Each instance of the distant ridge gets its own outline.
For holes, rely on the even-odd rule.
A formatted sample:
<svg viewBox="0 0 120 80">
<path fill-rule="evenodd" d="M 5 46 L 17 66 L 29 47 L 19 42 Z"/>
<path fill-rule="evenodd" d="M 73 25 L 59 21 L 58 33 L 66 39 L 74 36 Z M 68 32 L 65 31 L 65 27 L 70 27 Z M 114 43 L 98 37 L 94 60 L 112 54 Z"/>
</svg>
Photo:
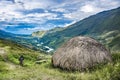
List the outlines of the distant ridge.
<svg viewBox="0 0 120 80">
<path fill-rule="evenodd" d="M 45 43 L 43 44 L 46 45 L 55 49 L 59 47 L 65 42 L 73 37 L 81 35 L 93 37 L 97 39 L 99 38 L 97 37 L 108 33 L 112 31 L 120 31 L 120 7 L 118 7 L 118 8 L 106 11 L 101 12 L 95 15 L 93 15 L 89 17 L 75 23 L 60 31 L 57 31 L 53 33 L 48 33 L 50 34 L 45 35 L 41 38 L 41 42 Z M 114 36 L 115 38 L 118 34 L 119 36 L 119 33 L 115 36 Z M 104 38 L 102 42 L 106 39 Z"/>
</svg>

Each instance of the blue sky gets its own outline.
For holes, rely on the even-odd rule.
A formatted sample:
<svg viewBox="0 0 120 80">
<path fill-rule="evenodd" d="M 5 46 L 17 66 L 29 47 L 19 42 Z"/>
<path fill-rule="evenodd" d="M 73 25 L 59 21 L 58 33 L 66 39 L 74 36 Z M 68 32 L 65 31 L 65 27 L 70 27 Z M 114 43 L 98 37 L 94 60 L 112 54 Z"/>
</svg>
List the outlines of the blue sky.
<svg viewBox="0 0 120 80">
<path fill-rule="evenodd" d="M 76 22 L 85 18 L 91 15 L 93 15 L 99 12 L 106 10 L 108 10 L 119 7 L 120 1 L 120 0 L 0 0 L 0 29 L 10 32 L 18 34 L 30 34 L 35 31 L 42 30 L 47 30 L 56 27 L 65 27 Z"/>
</svg>

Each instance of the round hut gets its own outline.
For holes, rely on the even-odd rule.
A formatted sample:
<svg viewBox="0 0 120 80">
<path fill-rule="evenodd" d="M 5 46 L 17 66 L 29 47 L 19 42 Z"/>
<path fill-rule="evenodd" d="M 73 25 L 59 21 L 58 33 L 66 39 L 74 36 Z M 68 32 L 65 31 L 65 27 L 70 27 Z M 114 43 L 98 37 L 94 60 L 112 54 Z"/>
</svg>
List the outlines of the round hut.
<svg viewBox="0 0 120 80">
<path fill-rule="evenodd" d="M 52 62 L 55 67 L 59 67 L 64 69 L 73 70 L 82 70 L 88 68 L 90 68 L 96 65 L 96 64 L 103 63 L 111 62 L 112 61 L 110 51 L 109 51 L 100 43 L 93 39 L 89 37 L 85 37 L 79 36 L 71 39 L 60 47 L 54 54 L 52 57 Z"/>
</svg>

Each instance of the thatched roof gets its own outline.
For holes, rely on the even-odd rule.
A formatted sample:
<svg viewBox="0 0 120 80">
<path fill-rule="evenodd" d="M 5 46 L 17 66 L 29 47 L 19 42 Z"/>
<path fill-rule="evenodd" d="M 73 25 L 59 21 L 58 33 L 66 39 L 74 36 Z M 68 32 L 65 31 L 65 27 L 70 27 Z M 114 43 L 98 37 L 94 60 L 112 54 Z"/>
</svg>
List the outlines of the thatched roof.
<svg viewBox="0 0 120 80">
<path fill-rule="evenodd" d="M 81 70 L 86 68 L 90 68 L 94 66 L 99 63 L 104 63 L 108 62 L 112 60 L 111 57 L 110 52 L 101 44 L 95 40 L 89 37 L 85 37 L 79 36 L 80 37 L 76 37 L 71 39 L 63 45 L 56 51 L 52 57 L 52 62 L 55 67 L 59 67 L 64 69 L 73 70 Z"/>
</svg>

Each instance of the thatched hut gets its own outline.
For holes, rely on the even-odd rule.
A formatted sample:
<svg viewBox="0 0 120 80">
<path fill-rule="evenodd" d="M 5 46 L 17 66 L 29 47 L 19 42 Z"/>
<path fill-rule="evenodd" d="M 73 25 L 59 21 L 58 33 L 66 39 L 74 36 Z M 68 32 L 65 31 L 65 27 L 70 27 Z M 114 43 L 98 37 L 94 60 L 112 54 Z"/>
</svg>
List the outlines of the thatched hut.
<svg viewBox="0 0 120 80">
<path fill-rule="evenodd" d="M 88 68 L 90 68 L 96 65 L 96 64 L 110 62 L 112 61 L 110 52 L 101 44 L 95 40 L 89 37 L 85 37 L 79 36 L 80 37 L 76 37 L 71 39 L 60 47 L 54 54 L 52 57 L 52 62 L 55 67 L 59 67 L 64 69 L 73 70 L 82 70 Z"/>
</svg>

